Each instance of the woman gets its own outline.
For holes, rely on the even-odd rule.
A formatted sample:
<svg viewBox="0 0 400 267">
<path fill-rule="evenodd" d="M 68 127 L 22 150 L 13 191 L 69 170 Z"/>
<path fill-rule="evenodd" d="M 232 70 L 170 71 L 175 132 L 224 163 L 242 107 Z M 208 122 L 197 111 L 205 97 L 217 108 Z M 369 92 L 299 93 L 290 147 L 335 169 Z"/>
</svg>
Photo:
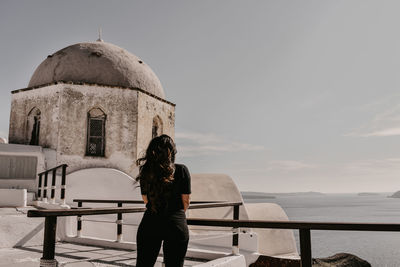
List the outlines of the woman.
<svg viewBox="0 0 400 267">
<path fill-rule="evenodd" d="M 187 249 L 189 237 L 185 214 L 189 204 L 189 199 L 191 191 L 190 184 L 190 175 L 187 167 L 181 164 L 174 164 L 176 151 L 176 148 L 172 138 L 167 135 L 163 135 L 153 138 L 146 151 L 145 156 L 137 161 L 139 168 L 139 174 L 136 179 L 140 184 L 142 197 L 146 205 L 147 209 L 138 228 L 137 237 L 137 267 L 149 267 L 154 266 L 163 240 L 163 250 L 164 260 L 166 267 L 176 267 L 183 266 L 184 259 Z"/>
</svg>

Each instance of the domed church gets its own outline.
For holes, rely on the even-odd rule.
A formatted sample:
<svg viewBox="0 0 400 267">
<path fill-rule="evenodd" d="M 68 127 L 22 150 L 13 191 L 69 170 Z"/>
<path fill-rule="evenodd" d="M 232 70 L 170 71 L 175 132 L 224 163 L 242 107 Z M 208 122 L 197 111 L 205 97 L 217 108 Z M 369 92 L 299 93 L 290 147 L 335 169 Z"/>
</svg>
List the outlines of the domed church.
<svg viewBox="0 0 400 267">
<path fill-rule="evenodd" d="M 9 143 L 39 146 L 55 153 L 55 165 L 67 163 L 69 172 L 85 168 L 98 167 L 114 168 L 132 176 L 135 169 L 135 161 L 145 149 L 152 138 L 164 133 L 174 137 L 175 104 L 166 100 L 163 88 L 158 78 L 148 65 L 139 58 L 121 47 L 99 40 L 95 42 L 73 44 L 48 56 L 37 68 L 31 78 L 27 88 L 12 91 L 12 97 L 9 134 Z"/>
</svg>

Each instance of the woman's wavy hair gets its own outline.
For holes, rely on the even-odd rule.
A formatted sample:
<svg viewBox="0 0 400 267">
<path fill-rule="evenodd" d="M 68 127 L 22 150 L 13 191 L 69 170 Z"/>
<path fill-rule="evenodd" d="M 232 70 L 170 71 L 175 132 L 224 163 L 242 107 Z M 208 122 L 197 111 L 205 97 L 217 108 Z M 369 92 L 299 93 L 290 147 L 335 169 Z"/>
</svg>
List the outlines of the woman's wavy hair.
<svg viewBox="0 0 400 267">
<path fill-rule="evenodd" d="M 168 190 L 174 179 L 175 166 L 174 164 L 176 152 L 177 153 L 175 144 L 171 137 L 164 134 L 153 138 L 149 144 L 144 156 L 138 159 L 136 163 L 139 167 L 139 173 L 135 181 L 140 182 L 140 186 L 144 188 L 147 193 L 148 200 L 150 203 L 152 211 L 157 213 L 167 210 L 167 199 L 171 190 Z"/>
</svg>

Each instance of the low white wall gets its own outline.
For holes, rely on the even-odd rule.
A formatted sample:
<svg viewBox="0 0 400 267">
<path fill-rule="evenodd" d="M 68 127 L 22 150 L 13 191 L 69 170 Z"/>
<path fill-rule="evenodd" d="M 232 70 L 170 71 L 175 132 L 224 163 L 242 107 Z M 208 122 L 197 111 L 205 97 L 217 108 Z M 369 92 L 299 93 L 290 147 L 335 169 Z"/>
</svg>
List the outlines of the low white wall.
<svg viewBox="0 0 400 267">
<path fill-rule="evenodd" d="M 27 190 L 25 189 L 0 189 L 0 207 L 25 207 L 27 203 Z"/>
<path fill-rule="evenodd" d="M 293 230 L 277 229 L 264 229 L 254 228 L 253 231 L 257 233 L 258 237 L 258 252 L 263 255 L 272 256 L 280 256 L 284 255 L 293 256 L 298 256 Z M 279 205 L 272 203 L 246 203 L 245 206 L 250 219 L 253 220 L 278 221 L 289 221 L 289 220 L 285 212 Z"/>
<path fill-rule="evenodd" d="M 196 201 L 220 201 L 243 202 L 242 197 L 234 181 L 228 175 L 222 174 L 192 174 L 192 189 L 191 200 Z M 226 208 L 221 208 L 201 209 L 189 210 L 188 213 L 189 217 L 198 218 L 232 219 L 233 219 L 233 207 L 228 207 Z M 240 208 L 240 219 L 249 219 L 245 209 L 242 205 Z M 192 231 L 198 227 L 191 226 Z"/>
<path fill-rule="evenodd" d="M 73 199 L 108 199 L 131 200 L 141 200 L 140 190 L 132 177 L 118 170 L 109 168 L 90 168 L 76 171 L 67 175 L 66 180 L 66 201 L 67 205 L 76 207 L 77 203 L 73 203 Z M 81 236 L 86 237 L 92 237 L 109 240 L 117 240 L 117 227 L 115 223 L 117 217 L 116 213 L 111 215 L 105 215 L 83 216 Z M 123 214 L 123 219 L 124 223 L 134 224 L 132 225 L 123 225 L 123 241 L 135 242 L 137 226 L 142 218 L 143 213 L 134 213 L 132 214 Z M 70 217 L 67 229 L 65 229 L 67 236 L 76 236 L 76 217 Z M 117 204 L 110 204 L 104 203 L 100 204 L 90 203 L 83 203 L 83 207 L 117 207 Z M 91 220 L 104 221 L 109 222 L 94 222 Z M 143 204 L 136 205 L 137 206 L 143 207 Z M 126 207 L 135 205 L 123 205 Z"/>
<path fill-rule="evenodd" d="M 0 155 L 7 156 L 30 156 L 37 157 L 37 166 L 36 173 L 40 173 L 49 167 L 46 164 L 48 159 L 47 159 L 44 151 L 43 151 L 42 147 L 38 146 L 25 145 L 15 144 L 0 144 Z M 0 179 L 0 188 L 9 188 L 26 189 L 30 192 L 37 192 L 38 175 L 33 179 Z M 51 154 L 51 149 L 47 149 L 48 152 L 45 152 Z"/>
<path fill-rule="evenodd" d="M 218 201 L 243 202 L 242 197 L 233 179 L 227 175 L 223 174 L 192 174 L 192 192 L 191 199 L 195 201 Z M 194 248 L 232 253 L 232 227 L 226 227 L 189 226 L 190 234 L 189 247 Z M 239 245 L 240 253 L 244 254 L 247 266 L 252 263 L 258 258 L 252 255 L 257 252 L 257 238 L 259 237 L 250 230 L 252 229 L 242 228 L 239 237 Z M 233 207 L 221 207 L 223 208 L 200 209 L 188 210 L 188 217 L 193 218 L 233 219 Z M 239 219 L 248 220 L 249 216 L 243 204 L 240 208 Z"/>
</svg>

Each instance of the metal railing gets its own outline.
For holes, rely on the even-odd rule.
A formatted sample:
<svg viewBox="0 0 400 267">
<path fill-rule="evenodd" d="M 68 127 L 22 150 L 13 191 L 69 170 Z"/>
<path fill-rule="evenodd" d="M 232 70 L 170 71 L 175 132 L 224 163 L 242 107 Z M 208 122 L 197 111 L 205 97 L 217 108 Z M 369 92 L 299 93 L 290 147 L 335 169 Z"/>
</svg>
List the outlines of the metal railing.
<svg viewBox="0 0 400 267">
<path fill-rule="evenodd" d="M 218 219 L 210 219 L 188 218 L 186 222 L 190 225 L 222 227 L 232 227 L 234 231 L 232 245 L 238 247 L 238 235 L 236 229 L 243 228 L 280 229 L 295 229 L 300 231 L 300 254 L 302 267 L 312 267 L 311 240 L 311 230 L 358 231 L 381 231 L 400 232 L 400 224 L 368 223 L 349 223 L 327 222 L 282 221 L 241 220 L 238 220 L 239 216 L 239 206 L 243 203 L 237 202 L 221 202 L 217 203 L 199 204 L 190 206 L 189 209 L 211 208 L 229 206 L 234 206 L 234 220 Z M 45 217 L 45 226 L 43 252 L 42 262 L 57 264 L 54 258 L 55 240 L 56 224 L 58 216 L 73 216 L 128 213 L 144 212 L 147 208 L 141 207 L 126 208 L 118 207 L 116 208 L 82 208 L 66 210 L 32 210 L 28 211 L 28 217 Z"/>
<path fill-rule="evenodd" d="M 243 227 L 250 228 L 277 229 L 294 229 L 299 230 L 300 246 L 301 266 L 312 267 L 311 239 L 311 230 L 323 230 L 346 231 L 379 231 L 400 232 L 400 224 L 369 223 L 350 223 L 328 222 L 315 222 L 293 221 L 272 221 L 250 220 L 235 220 L 213 219 L 205 219 L 189 218 L 186 222 L 190 225 L 214 226 L 217 227 L 228 227 L 226 226 L 237 228 Z"/>
<path fill-rule="evenodd" d="M 240 202 L 213 201 L 212 201 L 191 201 L 190 209 L 203 208 L 227 207 L 234 206 L 233 213 L 233 219 L 239 219 L 239 206 L 243 204 Z M 117 208 L 122 208 L 124 204 L 144 204 L 144 200 L 126 200 L 104 199 L 74 199 L 73 202 L 78 203 L 78 208 L 83 208 L 83 203 L 111 204 L 117 204 Z M 122 226 L 124 225 L 122 213 L 117 213 L 117 218 L 115 222 L 117 226 L 117 242 L 123 242 L 123 237 Z M 81 215 L 77 215 L 77 236 L 80 237 L 82 236 L 82 222 L 83 220 Z M 238 241 L 237 239 L 236 246 L 237 246 Z"/>
<path fill-rule="evenodd" d="M 61 191 L 60 195 L 61 203 L 61 204 L 65 204 L 66 181 L 66 169 L 68 165 L 67 164 L 63 164 L 47 170 L 38 174 L 39 177 L 38 182 L 38 187 L 37 196 L 38 200 L 40 199 L 41 201 L 48 202 L 48 190 L 50 189 L 50 199 L 50 203 L 54 204 L 55 202 L 56 179 L 57 175 L 57 170 L 61 168 L 61 187 L 60 185 Z M 48 175 L 51 171 L 52 175 L 51 184 L 51 189 L 48 185 Z"/>
<path fill-rule="evenodd" d="M 115 214 L 122 220 L 122 213 L 137 213 L 146 211 L 146 207 L 136 207 L 126 208 L 122 207 L 108 208 L 87 208 L 77 207 L 79 208 L 60 210 L 62 209 L 34 210 L 29 210 L 27 216 L 30 217 L 45 217 L 45 226 L 42 258 L 40 260 L 40 266 L 57 266 L 57 262 L 54 257 L 55 255 L 56 230 L 57 224 L 57 217 L 62 216 L 75 216 L 92 215 Z M 220 207 L 233 207 L 233 220 L 239 220 L 239 208 L 242 202 L 216 202 L 200 201 L 189 206 L 189 209 L 217 208 Z M 134 204 L 143 203 L 143 201 L 129 200 L 87 200 L 79 199 L 78 203 L 88 202 L 95 203 L 117 203 L 119 207 L 124 203 Z M 234 234 L 232 238 L 232 242 L 233 252 L 238 253 L 238 244 L 239 240 L 238 231 L 234 231 Z M 79 219 L 77 227 L 82 229 L 82 225 L 79 226 Z M 120 225 L 117 221 L 117 228 Z M 121 226 L 121 236 L 122 234 L 122 224 Z M 108 201 L 106 202 L 97 202 L 99 201 Z"/>
</svg>

